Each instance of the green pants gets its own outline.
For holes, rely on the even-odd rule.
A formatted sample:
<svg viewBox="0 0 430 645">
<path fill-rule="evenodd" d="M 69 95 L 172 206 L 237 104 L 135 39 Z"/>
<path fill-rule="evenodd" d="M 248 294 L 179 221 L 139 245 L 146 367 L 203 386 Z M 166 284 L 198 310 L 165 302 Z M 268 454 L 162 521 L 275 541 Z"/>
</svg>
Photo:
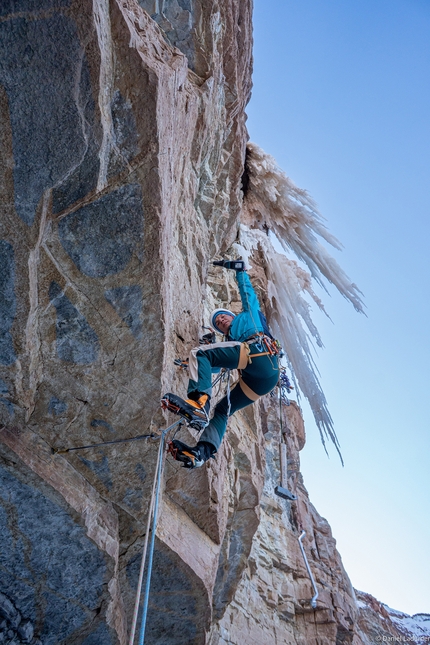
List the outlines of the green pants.
<svg viewBox="0 0 430 645">
<path fill-rule="evenodd" d="M 279 371 L 278 360 L 276 356 L 263 355 L 254 357 L 241 371 L 241 377 L 239 381 L 230 393 L 230 410 L 227 396 L 223 397 L 215 407 L 213 416 L 209 424 L 204 430 L 199 440 L 210 443 L 217 451 L 221 443 L 227 427 L 228 417 L 234 414 L 238 410 L 250 405 L 261 396 L 268 393 L 277 385 L 279 378 Z M 209 346 L 195 350 L 194 356 L 197 361 L 197 374 L 194 368 L 193 375 L 196 379 L 190 379 L 188 387 L 188 395 L 194 398 L 197 393 L 204 393 L 211 394 L 212 368 L 221 368 L 236 369 L 243 365 L 244 349 L 241 343 L 220 343 L 213 347 Z M 250 354 L 258 354 L 262 352 L 261 346 L 255 343 L 250 345 Z"/>
</svg>

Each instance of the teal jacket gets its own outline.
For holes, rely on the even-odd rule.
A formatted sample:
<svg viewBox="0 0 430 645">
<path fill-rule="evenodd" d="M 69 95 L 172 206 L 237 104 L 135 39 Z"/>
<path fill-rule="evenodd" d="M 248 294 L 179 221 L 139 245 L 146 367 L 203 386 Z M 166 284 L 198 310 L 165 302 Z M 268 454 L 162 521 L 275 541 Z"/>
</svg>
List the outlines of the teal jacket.
<svg viewBox="0 0 430 645">
<path fill-rule="evenodd" d="M 263 325 L 259 315 L 260 307 L 259 302 L 251 283 L 247 273 L 244 271 L 235 272 L 242 303 L 243 311 L 234 318 L 231 324 L 228 334 L 227 339 L 243 342 L 250 337 L 260 332 L 264 331 Z"/>
</svg>

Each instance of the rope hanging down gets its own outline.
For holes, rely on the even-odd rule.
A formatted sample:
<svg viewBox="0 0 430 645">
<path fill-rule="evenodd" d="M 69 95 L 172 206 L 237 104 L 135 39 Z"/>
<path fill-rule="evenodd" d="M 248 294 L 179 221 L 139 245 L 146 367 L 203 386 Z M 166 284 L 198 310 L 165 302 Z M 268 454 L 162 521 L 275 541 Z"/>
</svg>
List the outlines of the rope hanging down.
<svg viewBox="0 0 430 645">
<path fill-rule="evenodd" d="M 147 619 L 149 596 L 155 540 L 162 475 L 164 464 L 164 457 L 165 437 L 169 431 L 183 423 L 183 419 L 180 419 L 161 432 L 160 443 L 157 460 L 151 497 L 146 534 L 143 550 L 134 610 L 132 626 L 130 634 L 129 645 L 133 645 L 135 637 L 138 616 L 140 604 L 144 572 L 148 550 L 149 534 L 151 530 L 151 541 L 149 547 L 148 563 L 144 595 L 142 609 L 141 625 L 138 645 L 144 645 L 145 632 Z"/>
<path fill-rule="evenodd" d="M 108 445 L 117 444 L 140 440 L 147 438 L 160 439 L 160 443 L 154 477 L 145 540 L 143 550 L 137 590 L 132 624 L 129 642 L 129 645 L 133 645 L 135 637 L 142 590 L 143 579 L 148 549 L 149 536 L 151 532 L 151 542 L 149 546 L 149 554 L 145 588 L 142 610 L 141 626 L 139 640 L 139 645 L 144 645 L 144 641 L 147 617 L 154 548 L 162 475 L 164 463 L 164 457 L 165 437 L 169 431 L 178 426 L 178 431 L 184 420 L 181 418 L 162 431 L 161 435 L 157 435 L 153 433 L 141 435 L 135 437 L 124 439 L 108 441 L 90 445 L 67 448 L 62 448 L 52 449 L 54 454 L 64 454 L 72 451 L 88 449 Z"/>
</svg>

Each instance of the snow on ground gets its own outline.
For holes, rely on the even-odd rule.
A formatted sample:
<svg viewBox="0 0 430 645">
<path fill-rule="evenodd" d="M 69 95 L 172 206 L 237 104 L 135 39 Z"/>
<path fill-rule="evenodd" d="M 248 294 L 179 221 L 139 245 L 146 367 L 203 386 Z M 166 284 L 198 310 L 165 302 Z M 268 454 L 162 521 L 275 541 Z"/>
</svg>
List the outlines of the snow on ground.
<svg viewBox="0 0 430 645">
<path fill-rule="evenodd" d="M 384 606 L 389 615 L 391 620 L 399 630 L 409 636 L 409 635 L 413 636 L 417 643 L 424 645 L 430 644 L 430 614 L 417 614 L 410 616 L 404 613 L 392 609 L 385 605 Z"/>
</svg>

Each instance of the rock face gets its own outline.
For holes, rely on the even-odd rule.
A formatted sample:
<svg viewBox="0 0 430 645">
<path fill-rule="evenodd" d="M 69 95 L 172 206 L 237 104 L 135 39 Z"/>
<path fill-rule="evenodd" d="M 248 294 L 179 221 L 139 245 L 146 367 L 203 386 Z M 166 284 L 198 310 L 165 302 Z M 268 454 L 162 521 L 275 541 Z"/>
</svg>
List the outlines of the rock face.
<svg viewBox="0 0 430 645">
<path fill-rule="evenodd" d="M 412 616 L 392 609 L 380 602 L 370 595 L 356 590 L 356 595 L 360 611 L 358 625 L 363 642 L 367 644 L 386 642 L 414 643 L 415 645 L 430 643 L 430 614 L 416 614 Z"/>
<path fill-rule="evenodd" d="M 246 0 L 139 0 L 8 0 L 0 6 L 0 522 L 0 642 L 66 645 L 126 644 L 130 627 L 158 448 L 157 436 L 168 421 L 159 410 L 159 397 L 165 390 L 184 392 L 186 376 L 174 367 L 173 358 L 186 356 L 197 341 L 209 310 L 214 306 L 240 307 L 236 286 L 208 267 L 210 258 L 227 251 L 236 238 L 246 185 L 243 181 L 246 143 L 245 108 L 251 89 L 251 3 Z M 280 437 L 277 402 L 268 397 L 231 420 L 228 436 L 215 461 L 190 474 L 170 460 L 166 462 L 156 540 L 146 642 L 165 645 L 298 643 L 317 644 L 366 643 L 371 619 L 361 617 L 355 594 L 345 573 L 329 527 L 310 504 L 299 471 L 298 452 L 304 444 L 304 429 L 298 407 L 285 408 L 285 437 Z M 297 504 L 273 496 L 273 488 L 280 481 L 279 441 L 287 444 L 290 479 L 285 480 L 298 497 Z M 304 546 L 320 592 L 316 611 L 309 606 L 312 591 L 297 539 L 304 528 Z M 129 438 L 144 434 L 155 434 L 151 439 L 58 454 L 51 450 Z M 264 289 L 264 268 L 256 257 L 253 279 Z M 192 431 L 181 429 L 181 438 L 191 440 Z"/>
</svg>

